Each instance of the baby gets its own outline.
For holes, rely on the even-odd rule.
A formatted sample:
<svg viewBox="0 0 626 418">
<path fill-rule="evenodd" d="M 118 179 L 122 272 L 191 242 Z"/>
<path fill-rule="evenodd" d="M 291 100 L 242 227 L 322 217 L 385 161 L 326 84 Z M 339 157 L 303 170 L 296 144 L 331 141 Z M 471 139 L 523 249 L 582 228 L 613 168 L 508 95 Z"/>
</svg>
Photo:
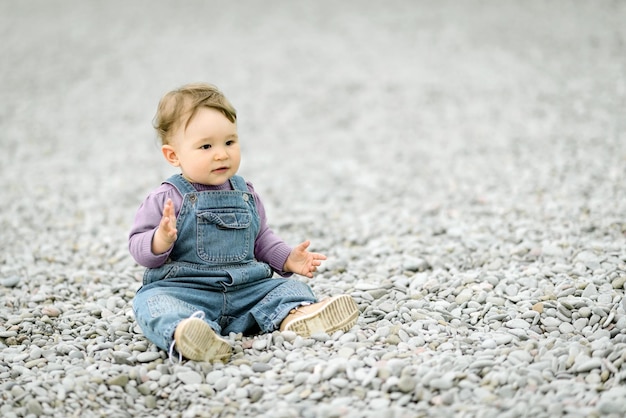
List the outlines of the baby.
<svg viewBox="0 0 626 418">
<path fill-rule="evenodd" d="M 289 277 L 294 273 L 311 278 L 326 256 L 308 250 L 310 244 L 308 240 L 291 248 L 269 228 L 263 203 L 251 184 L 237 174 L 241 158 L 235 109 L 215 86 L 198 83 L 184 86 L 165 95 L 160 101 L 155 119 L 155 127 L 162 144 L 162 153 L 167 162 L 180 170 L 150 193 L 138 210 L 129 238 L 129 249 L 136 262 L 148 268 L 133 303 L 136 319 L 146 337 L 160 348 L 190 360 L 212 362 L 229 360 L 232 346 L 221 336 L 233 332 L 247 335 L 290 330 L 305 337 L 315 333 L 332 333 L 338 330 L 348 331 L 356 322 L 360 311 L 349 295 L 338 295 L 319 302 L 307 284 Z"/>
</svg>

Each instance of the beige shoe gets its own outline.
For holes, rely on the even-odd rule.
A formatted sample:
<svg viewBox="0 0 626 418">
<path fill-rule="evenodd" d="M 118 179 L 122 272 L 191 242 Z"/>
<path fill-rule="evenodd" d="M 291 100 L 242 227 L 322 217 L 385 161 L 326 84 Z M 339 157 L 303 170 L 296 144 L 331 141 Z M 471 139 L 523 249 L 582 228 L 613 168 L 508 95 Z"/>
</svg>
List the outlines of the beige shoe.
<svg viewBox="0 0 626 418">
<path fill-rule="evenodd" d="M 218 336 L 211 326 L 203 320 L 204 316 L 204 312 L 197 312 L 190 317 L 180 322 L 176 328 L 174 335 L 174 341 L 170 350 L 170 357 L 171 359 L 174 346 L 179 355 L 190 360 L 210 362 L 227 362 L 230 358 L 232 351 L 230 344 L 225 340 Z"/>
<path fill-rule="evenodd" d="M 282 322 L 280 328 L 281 331 L 292 331 L 299 335 L 306 337 L 318 333 L 324 333 L 331 334 L 338 330 L 347 331 L 353 327 L 359 315 L 359 311 L 357 306 L 351 297 L 347 295 L 340 295 L 334 297 L 328 298 L 320 302 L 308 305 L 301 306 L 291 311 Z"/>
</svg>

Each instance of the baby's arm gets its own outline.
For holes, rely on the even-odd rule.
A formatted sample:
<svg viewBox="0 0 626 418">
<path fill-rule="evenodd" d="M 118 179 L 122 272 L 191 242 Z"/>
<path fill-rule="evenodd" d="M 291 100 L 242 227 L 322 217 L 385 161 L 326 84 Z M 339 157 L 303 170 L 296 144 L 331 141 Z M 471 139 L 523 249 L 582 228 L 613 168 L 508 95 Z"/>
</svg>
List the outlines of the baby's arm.
<svg viewBox="0 0 626 418">
<path fill-rule="evenodd" d="M 177 239 L 176 217 L 173 203 L 171 199 L 167 199 L 166 203 L 163 210 L 163 214 L 158 227 L 153 236 L 151 245 L 152 253 L 155 254 L 161 254 L 169 250 Z"/>
<path fill-rule="evenodd" d="M 152 247 L 152 243 L 155 233 L 159 227 L 164 216 L 164 209 L 169 198 L 173 202 L 174 214 L 175 218 L 177 215 L 177 209 L 181 206 L 183 198 L 176 188 L 168 183 L 164 183 L 157 189 L 150 193 L 142 203 L 138 209 L 131 229 L 129 235 L 129 251 L 137 263 L 148 268 L 157 268 L 163 265 L 168 259 L 170 250 L 157 254 L 153 253 Z"/>
<path fill-rule="evenodd" d="M 314 273 L 321 264 L 322 260 L 326 260 L 326 256 L 322 254 L 306 251 L 310 244 L 309 239 L 293 248 L 287 259 L 283 268 L 286 271 L 302 275 L 307 277 L 312 278 Z"/>
</svg>

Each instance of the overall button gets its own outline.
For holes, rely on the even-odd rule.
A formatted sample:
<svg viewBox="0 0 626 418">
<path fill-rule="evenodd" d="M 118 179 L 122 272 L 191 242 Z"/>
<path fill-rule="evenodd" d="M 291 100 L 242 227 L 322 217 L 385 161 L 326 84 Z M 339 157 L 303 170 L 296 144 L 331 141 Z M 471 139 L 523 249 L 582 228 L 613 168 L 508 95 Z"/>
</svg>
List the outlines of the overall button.
<svg viewBox="0 0 626 418">
<path fill-rule="evenodd" d="M 246 194 L 243 195 L 243 199 L 246 203 L 249 199 L 249 196 Z"/>
</svg>

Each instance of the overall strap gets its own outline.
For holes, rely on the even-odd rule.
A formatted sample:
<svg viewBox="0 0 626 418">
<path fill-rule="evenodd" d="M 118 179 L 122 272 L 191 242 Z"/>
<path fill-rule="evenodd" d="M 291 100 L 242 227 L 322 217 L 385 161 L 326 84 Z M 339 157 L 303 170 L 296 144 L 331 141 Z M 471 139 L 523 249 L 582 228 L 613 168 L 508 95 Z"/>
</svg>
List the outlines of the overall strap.
<svg viewBox="0 0 626 418">
<path fill-rule="evenodd" d="M 173 185 L 180 192 L 182 196 L 184 196 L 189 193 L 195 193 L 196 189 L 192 186 L 190 182 L 185 179 L 181 174 L 175 174 L 170 177 L 164 182 Z"/>
<path fill-rule="evenodd" d="M 248 186 L 247 185 L 245 181 L 241 176 L 236 175 L 232 177 L 231 176 L 230 182 L 234 190 L 242 191 L 245 192 L 249 192 Z"/>
</svg>

